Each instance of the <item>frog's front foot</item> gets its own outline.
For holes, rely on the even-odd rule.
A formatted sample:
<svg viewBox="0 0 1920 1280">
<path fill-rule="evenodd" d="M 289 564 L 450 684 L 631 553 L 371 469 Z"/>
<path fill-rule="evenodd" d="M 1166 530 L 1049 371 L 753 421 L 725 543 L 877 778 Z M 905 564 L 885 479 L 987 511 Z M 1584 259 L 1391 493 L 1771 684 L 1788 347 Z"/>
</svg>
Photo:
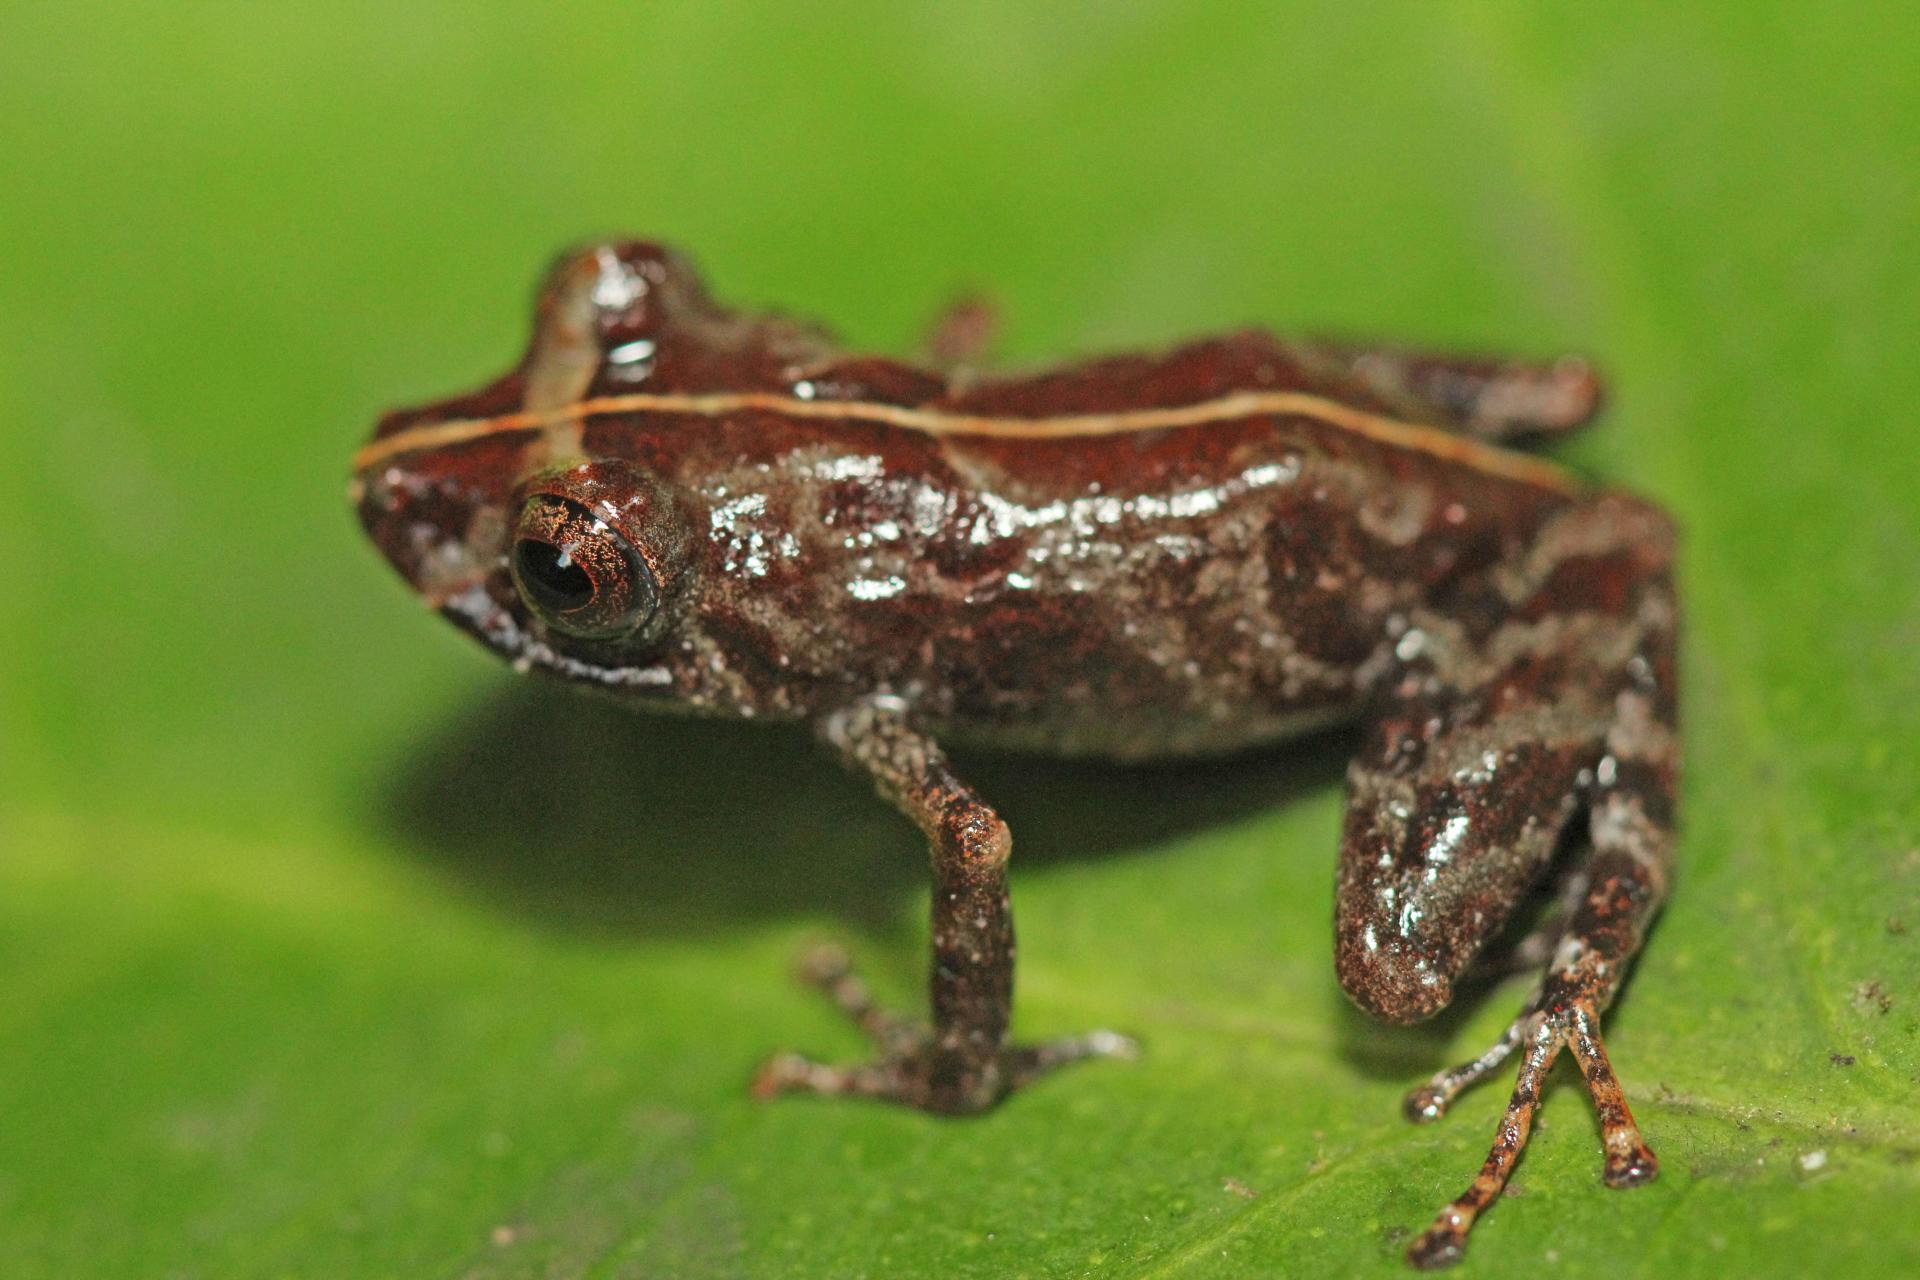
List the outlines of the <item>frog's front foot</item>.
<svg viewBox="0 0 1920 1280">
<path fill-rule="evenodd" d="M 1017 1089 L 1062 1065 L 1097 1057 L 1133 1058 L 1138 1048 L 1132 1039 L 1106 1030 L 1031 1045 L 979 1044 L 967 1036 L 939 1038 L 921 1022 L 892 1014 L 877 1005 L 839 947 L 823 946 L 806 953 L 799 967 L 800 979 L 822 990 L 875 1043 L 875 1059 L 851 1068 L 822 1064 L 795 1053 L 778 1053 L 761 1067 L 752 1084 L 754 1095 L 764 1098 L 795 1091 L 878 1098 L 942 1114 L 969 1114 L 986 1110 Z"/>
</svg>

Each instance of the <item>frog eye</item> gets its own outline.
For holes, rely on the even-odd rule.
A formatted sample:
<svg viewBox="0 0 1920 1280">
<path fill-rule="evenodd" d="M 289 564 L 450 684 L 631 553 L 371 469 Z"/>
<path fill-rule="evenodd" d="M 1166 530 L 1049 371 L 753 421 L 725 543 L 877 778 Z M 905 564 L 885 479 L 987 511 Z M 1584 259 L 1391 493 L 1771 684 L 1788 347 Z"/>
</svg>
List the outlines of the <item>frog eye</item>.
<svg viewBox="0 0 1920 1280">
<path fill-rule="evenodd" d="M 580 503 L 550 495 L 535 495 L 523 507 L 508 563 L 515 586 L 530 608 L 555 630 L 584 639 L 609 639 L 629 633 L 647 624 L 659 606 L 659 588 L 651 569 L 626 538 Z"/>
</svg>

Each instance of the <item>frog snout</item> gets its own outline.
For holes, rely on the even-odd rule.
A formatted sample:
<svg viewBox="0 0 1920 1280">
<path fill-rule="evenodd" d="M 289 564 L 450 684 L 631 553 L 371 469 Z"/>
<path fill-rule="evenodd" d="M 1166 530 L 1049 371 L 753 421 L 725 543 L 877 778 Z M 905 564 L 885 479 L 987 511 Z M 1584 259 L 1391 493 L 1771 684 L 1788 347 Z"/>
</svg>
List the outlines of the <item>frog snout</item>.
<svg viewBox="0 0 1920 1280">
<path fill-rule="evenodd" d="M 420 555 L 431 540 L 431 530 L 423 528 L 420 520 L 410 512 L 404 485 L 386 469 L 374 469 L 355 474 L 349 484 L 349 499 L 366 534 L 382 555 L 409 584 L 418 587 Z"/>
<path fill-rule="evenodd" d="M 412 589 L 434 603 L 472 587 L 498 566 L 502 541 L 501 522 L 489 514 L 493 508 L 451 487 L 419 483 L 417 478 L 397 469 L 376 469 L 356 475 L 350 485 L 350 497 L 368 537 Z"/>
</svg>

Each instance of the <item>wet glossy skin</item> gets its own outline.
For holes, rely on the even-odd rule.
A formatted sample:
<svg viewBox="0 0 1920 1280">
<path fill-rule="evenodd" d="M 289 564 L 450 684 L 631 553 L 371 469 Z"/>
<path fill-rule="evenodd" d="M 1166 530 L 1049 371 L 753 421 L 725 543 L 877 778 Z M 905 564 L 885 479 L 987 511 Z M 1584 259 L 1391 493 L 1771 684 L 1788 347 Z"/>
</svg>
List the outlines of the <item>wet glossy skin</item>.
<svg viewBox="0 0 1920 1280">
<path fill-rule="evenodd" d="M 784 1054 L 763 1071 L 761 1087 L 863 1093 L 942 1111 L 978 1110 L 1058 1062 L 1131 1050 L 1108 1032 L 1033 1047 L 1008 1044 L 1013 945 L 1005 879 L 1012 838 L 987 801 L 951 772 L 939 743 L 954 741 L 1133 760 L 1234 750 L 1340 720 L 1370 725 L 1352 772 L 1335 923 L 1338 976 L 1360 1006 L 1393 1022 L 1429 1016 L 1544 871 L 1564 827 L 1585 812 L 1591 850 L 1569 874 L 1567 913 L 1522 947 L 1547 973 L 1502 1047 L 1416 1091 L 1409 1110 L 1425 1119 L 1517 1048 L 1522 1080 L 1486 1170 L 1411 1251 L 1426 1266 L 1450 1262 L 1517 1156 L 1545 1068 L 1563 1046 L 1579 1058 L 1603 1120 L 1610 1184 L 1644 1182 L 1654 1170 L 1601 1049 L 1597 1022 L 1665 889 L 1674 783 L 1671 530 L 1656 510 L 1485 442 L 1577 426 L 1598 399 L 1585 366 L 1511 364 L 1237 334 L 1150 357 L 1117 357 L 1032 376 L 992 378 L 843 353 L 812 327 L 718 308 L 684 261 L 654 245 L 597 245 L 561 260 L 541 293 L 534 339 L 519 368 L 479 393 L 388 416 L 356 461 L 356 503 L 375 543 L 431 605 L 511 661 L 661 709 L 805 722 L 927 832 L 935 873 L 933 1023 L 925 1028 L 874 1011 L 839 957 L 817 957 L 811 973 L 875 1035 L 880 1055 L 865 1067 L 837 1070 Z"/>
</svg>

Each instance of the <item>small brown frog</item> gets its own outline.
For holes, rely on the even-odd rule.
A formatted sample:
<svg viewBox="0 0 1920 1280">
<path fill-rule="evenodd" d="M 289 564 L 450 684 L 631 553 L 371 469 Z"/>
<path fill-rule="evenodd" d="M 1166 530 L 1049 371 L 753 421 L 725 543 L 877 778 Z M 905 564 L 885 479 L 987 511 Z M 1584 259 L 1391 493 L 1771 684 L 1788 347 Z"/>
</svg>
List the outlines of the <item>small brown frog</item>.
<svg viewBox="0 0 1920 1280">
<path fill-rule="evenodd" d="M 511 373 L 471 394 L 388 415 L 355 460 L 354 501 L 376 546 L 431 606 L 511 662 L 657 709 L 804 723 L 927 834 L 933 870 L 931 1024 L 883 1014 L 837 957 L 811 973 L 876 1042 L 871 1062 L 839 1068 L 785 1053 L 764 1066 L 757 1088 L 871 1096 L 948 1114 L 979 1111 L 1063 1063 L 1132 1052 L 1127 1039 L 1104 1031 L 1028 1045 L 1008 1040 L 1014 960 L 1007 825 L 948 763 L 947 741 L 1131 761 L 1236 751 L 1342 721 L 1365 726 L 1350 772 L 1335 919 L 1337 977 L 1357 1005 L 1387 1022 L 1410 1023 L 1444 1008 L 1477 955 L 1552 868 L 1563 866 L 1565 910 L 1517 948 L 1544 976 L 1498 1045 L 1414 1090 L 1407 1113 L 1426 1120 L 1517 1053 L 1520 1077 L 1484 1168 L 1408 1252 L 1423 1267 L 1451 1263 L 1519 1157 L 1548 1069 L 1563 1048 L 1574 1054 L 1601 1119 L 1608 1186 L 1636 1186 L 1657 1172 L 1604 1051 L 1599 1024 L 1668 885 L 1676 779 L 1673 527 L 1659 510 L 1499 444 L 1574 429 L 1596 409 L 1600 389 L 1587 365 L 1460 358 L 1244 332 L 1155 355 L 1102 358 L 1032 375 L 992 376 L 842 352 L 821 329 L 716 305 L 684 259 L 655 244 L 596 244 L 562 258 L 541 288 L 530 349 Z M 959 355 L 983 330 L 977 310 L 959 312 L 938 346 Z M 1554 851 L 1581 817 L 1580 855 L 1562 864 Z"/>
</svg>

